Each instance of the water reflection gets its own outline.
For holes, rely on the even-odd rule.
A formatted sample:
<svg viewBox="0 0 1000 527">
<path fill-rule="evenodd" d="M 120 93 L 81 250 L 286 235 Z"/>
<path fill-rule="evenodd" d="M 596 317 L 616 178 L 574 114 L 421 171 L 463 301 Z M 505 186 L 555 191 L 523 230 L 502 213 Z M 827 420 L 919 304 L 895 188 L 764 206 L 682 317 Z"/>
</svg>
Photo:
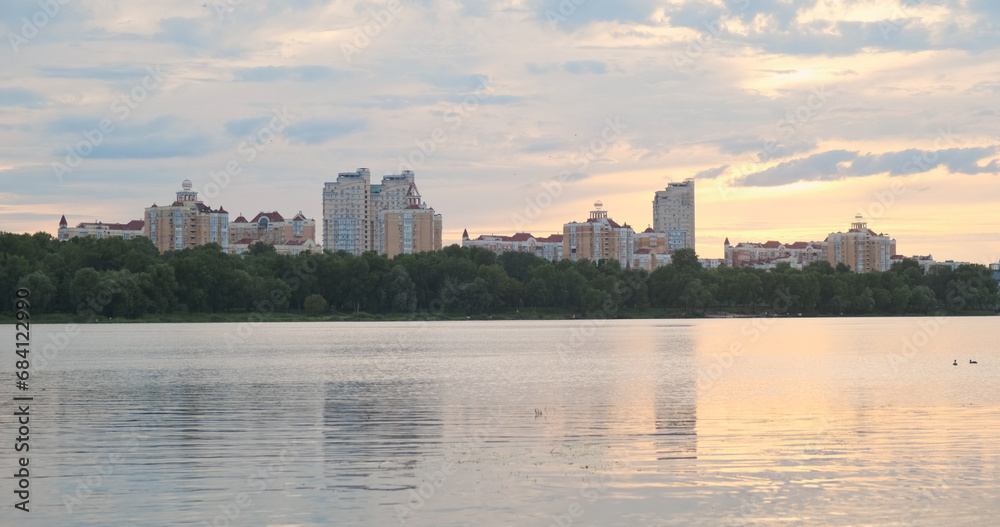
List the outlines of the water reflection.
<svg viewBox="0 0 1000 527">
<path fill-rule="evenodd" d="M 278 324 L 261 326 L 241 349 L 229 349 L 224 342 L 233 325 L 87 327 L 53 366 L 37 376 L 41 396 L 31 420 L 37 437 L 37 507 L 24 525 L 410 525 L 731 525 L 812 524 L 983 525 L 1000 510 L 1000 448 L 993 439 L 1000 433 L 1000 354 L 991 340 L 991 319 L 956 319 L 902 363 L 893 357 L 921 320 L 779 320 L 747 330 L 748 321 L 620 321 L 588 326 L 586 322 L 395 324 Z M 951 360 L 975 349 L 980 365 L 952 367 Z M 11 417 L 0 413 L 0 430 L 9 430 Z M 11 470 L 9 456 L 0 458 L 1 470 Z M 744 351 L 727 358 L 735 343 Z"/>
<path fill-rule="evenodd" d="M 328 488 L 335 490 L 384 491 L 414 488 L 400 482 L 400 476 L 411 472 L 419 460 L 440 449 L 443 425 L 440 411 L 441 403 L 435 395 L 438 389 L 406 382 L 373 382 L 325 382 L 325 399 L 323 413 L 323 469 L 330 482 Z"/>
</svg>

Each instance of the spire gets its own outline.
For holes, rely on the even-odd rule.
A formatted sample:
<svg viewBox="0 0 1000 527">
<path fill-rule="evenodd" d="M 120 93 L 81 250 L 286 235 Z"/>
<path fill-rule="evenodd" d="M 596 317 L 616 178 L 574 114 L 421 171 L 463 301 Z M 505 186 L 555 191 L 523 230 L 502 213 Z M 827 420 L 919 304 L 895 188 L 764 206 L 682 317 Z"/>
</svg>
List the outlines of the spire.
<svg viewBox="0 0 1000 527">
<path fill-rule="evenodd" d="M 467 229 L 465 229 L 463 233 L 463 240 L 467 240 L 470 239 Z"/>
<path fill-rule="evenodd" d="M 731 245 L 729 240 L 728 237 L 725 240 L 724 244 L 725 246 L 729 246 Z"/>
<path fill-rule="evenodd" d="M 59 224 L 60 228 L 64 228 L 68 226 L 68 223 L 66 219 L 65 215 L 62 215 L 61 219 Z"/>
</svg>

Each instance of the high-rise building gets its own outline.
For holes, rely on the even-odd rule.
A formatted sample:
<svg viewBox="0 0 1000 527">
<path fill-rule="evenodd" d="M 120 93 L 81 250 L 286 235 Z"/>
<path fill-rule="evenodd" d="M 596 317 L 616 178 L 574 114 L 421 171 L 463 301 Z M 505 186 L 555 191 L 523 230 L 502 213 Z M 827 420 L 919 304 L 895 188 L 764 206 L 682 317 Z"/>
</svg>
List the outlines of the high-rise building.
<svg viewBox="0 0 1000 527">
<path fill-rule="evenodd" d="M 182 184 L 182 190 L 177 192 L 175 201 L 169 206 L 159 207 L 155 204 L 145 209 L 145 235 L 151 239 L 161 253 L 172 250 L 179 250 L 212 243 L 218 243 L 224 251 L 229 249 L 229 215 L 223 208 L 215 210 L 198 200 L 198 193 L 192 190 L 192 182 L 186 179 Z"/>
<path fill-rule="evenodd" d="M 345 251 L 357 255 L 372 250 L 371 199 L 370 173 L 368 169 L 362 168 L 353 173 L 339 173 L 336 182 L 329 182 L 325 184 L 323 196 L 323 245 L 331 251 Z"/>
<path fill-rule="evenodd" d="M 442 216 L 423 203 L 414 183 L 410 183 L 404 198 L 405 207 L 384 209 L 378 213 L 376 225 L 380 230 L 375 239 L 381 240 L 382 248 L 381 252 L 390 258 L 400 254 L 410 254 L 442 249 Z"/>
<path fill-rule="evenodd" d="M 865 273 L 873 271 L 887 271 L 891 265 L 893 257 L 896 253 L 896 241 L 886 234 L 877 234 L 868 227 L 862 216 L 858 215 L 847 233 L 830 233 L 827 239 L 827 259 L 833 265 L 844 263 L 857 273 Z"/>
<path fill-rule="evenodd" d="M 568 223 L 564 225 L 563 247 L 563 257 L 574 261 L 582 259 L 588 259 L 596 261 L 610 259 L 615 259 L 624 267 L 630 266 L 631 260 L 635 252 L 635 232 L 628 224 L 621 225 L 608 217 L 608 212 L 602 210 L 603 204 L 599 201 L 595 203 L 595 210 L 590 212 L 590 218 L 585 222 Z"/>
<path fill-rule="evenodd" d="M 411 171 L 403 171 L 401 175 L 384 175 L 381 184 L 372 185 L 370 171 L 363 167 L 354 172 L 340 173 L 336 182 L 325 183 L 323 198 L 323 226 L 324 246 L 331 251 L 345 251 L 358 255 L 367 251 L 386 253 L 385 225 L 383 212 L 406 210 L 407 200 L 411 187 L 415 188 L 415 174 Z"/>
<path fill-rule="evenodd" d="M 315 241 L 315 220 L 306 218 L 301 211 L 293 218 L 289 220 L 284 217 L 280 213 L 276 212 L 261 212 L 252 220 L 248 221 L 242 214 L 229 225 L 230 244 L 228 252 L 232 254 L 241 254 L 253 244 L 259 242 L 263 242 L 273 246 L 278 253 L 294 255 L 308 251 L 320 251 L 319 245 Z"/>
<path fill-rule="evenodd" d="M 80 223 L 74 228 L 69 227 L 65 216 L 62 216 L 59 226 L 58 233 L 58 239 L 63 241 L 77 237 L 91 237 L 99 239 L 118 237 L 128 240 L 139 237 L 145 237 L 144 229 L 145 223 L 141 220 L 133 220 L 126 224 L 113 223 L 107 224 L 102 222 L 86 223 Z"/>
<path fill-rule="evenodd" d="M 688 179 L 681 183 L 669 183 L 665 190 L 656 192 L 653 204 L 654 223 L 653 230 L 666 235 L 667 248 L 671 251 L 686 248 L 695 249 L 695 179 Z"/>
</svg>

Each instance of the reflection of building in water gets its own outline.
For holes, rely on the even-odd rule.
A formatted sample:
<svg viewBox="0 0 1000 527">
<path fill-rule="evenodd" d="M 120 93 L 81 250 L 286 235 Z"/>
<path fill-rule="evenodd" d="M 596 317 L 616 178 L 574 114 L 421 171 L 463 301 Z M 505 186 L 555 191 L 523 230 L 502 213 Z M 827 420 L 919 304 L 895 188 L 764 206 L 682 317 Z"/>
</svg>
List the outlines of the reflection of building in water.
<svg viewBox="0 0 1000 527">
<path fill-rule="evenodd" d="M 440 446 L 442 433 L 441 403 L 430 395 L 441 391 L 435 387 L 421 386 L 415 383 L 367 382 L 334 382 L 326 384 L 323 420 L 323 470 L 332 487 L 355 489 L 398 490 L 400 471 L 410 471 L 417 460 L 422 459 Z"/>
<path fill-rule="evenodd" d="M 672 460 L 693 459 L 697 456 L 698 440 L 696 429 L 697 409 L 695 345 L 684 327 L 670 332 L 672 338 L 668 341 L 661 340 L 665 333 L 661 331 L 630 332 L 626 338 L 616 341 L 622 335 L 608 335 L 609 339 L 595 346 L 605 345 L 610 348 L 607 353 L 613 356 L 615 365 L 602 374 L 613 377 L 604 383 L 608 391 L 595 401 L 592 395 L 587 403 L 605 408 L 588 427 L 599 431 L 612 446 L 611 456 L 627 459 L 633 466 L 663 466 Z"/>
</svg>

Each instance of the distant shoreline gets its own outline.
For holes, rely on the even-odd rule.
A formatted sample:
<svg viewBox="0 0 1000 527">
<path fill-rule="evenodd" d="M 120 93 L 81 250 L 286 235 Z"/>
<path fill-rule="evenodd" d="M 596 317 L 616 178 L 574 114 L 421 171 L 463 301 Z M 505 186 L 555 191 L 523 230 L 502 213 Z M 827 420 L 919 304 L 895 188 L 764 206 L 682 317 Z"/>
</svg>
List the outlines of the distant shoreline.
<svg viewBox="0 0 1000 527">
<path fill-rule="evenodd" d="M 76 324 L 97 325 L 101 324 L 186 323 L 230 323 L 251 322 L 255 323 L 300 322 L 398 322 L 451 321 L 550 321 L 573 320 L 695 320 L 780 318 L 785 319 L 814 318 L 909 318 L 932 317 L 981 317 L 998 316 L 997 312 L 985 311 L 964 312 L 957 314 L 940 313 L 928 314 L 895 314 L 835 315 L 823 314 L 781 315 L 758 313 L 711 311 L 701 314 L 694 314 L 665 310 L 623 311 L 611 317 L 592 316 L 570 313 L 546 312 L 507 312 L 484 315 L 443 314 L 431 315 L 425 313 L 403 314 L 338 313 L 320 317 L 309 316 L 302 313 L 273 313 L 265 316 L 252 313 L 181 314 L 149 316 L 134 319 L 101 317 L 95 318 L 64 314 L 43 314 L 32 317 L 33 324 Z M 4 315 L 0 320 L 1 325 L 14 325 L 14 317 Z"/>
</svg>

